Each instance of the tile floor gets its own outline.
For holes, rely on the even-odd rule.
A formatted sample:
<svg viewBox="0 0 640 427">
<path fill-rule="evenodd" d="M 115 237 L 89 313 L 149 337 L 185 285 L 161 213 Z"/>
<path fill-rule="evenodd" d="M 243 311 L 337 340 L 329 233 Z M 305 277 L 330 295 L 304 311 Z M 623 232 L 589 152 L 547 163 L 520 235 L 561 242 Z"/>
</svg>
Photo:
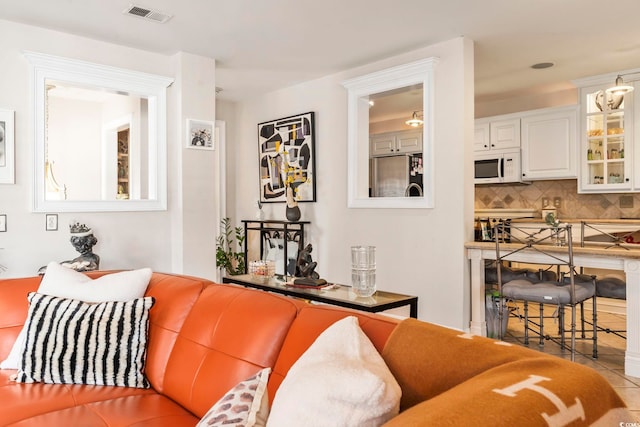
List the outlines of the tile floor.
<svg viewBox="0 0 640 427">
<path fill-rule="evenodd" d="M 626 346 L 626 340 L 611 333 L 598 332 L 598 359 L 592 359 L 592 341 L 577 341 L 575 362 L 591 367 L 596 370 L 607 379 L 626 403 L 629 409 L 640 422 L 640 378 L 624 375 L 624 350 Z M 612 330 L 624 330 L 626 326 L 626 315 L 608 313 L 598 310 L 598 326 Z M 562 350 L 559 344 L 546 340 L 543 347 L 538 346 L 539 341 L 537 336 L 530 335 L 528 348 L 570 359 L 570 354 L 568 350 Z M 507 333 L 504 340 L 524 346 L 523 341 L 523 322 L 511 316 L 508 325 Z M 549 324 L 553 325 L 553 319 L 545 319 L 545 329 Z M 591 316 L 591 312 L 585 311 L 585 316 Z"/>
</svg>

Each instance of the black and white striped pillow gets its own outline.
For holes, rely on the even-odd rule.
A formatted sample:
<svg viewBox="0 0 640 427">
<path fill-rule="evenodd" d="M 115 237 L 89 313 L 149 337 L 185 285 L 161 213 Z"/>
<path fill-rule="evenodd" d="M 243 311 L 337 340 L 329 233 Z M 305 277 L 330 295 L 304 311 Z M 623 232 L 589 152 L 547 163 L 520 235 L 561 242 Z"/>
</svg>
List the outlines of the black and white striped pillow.
<svg viewBox="0 0 640 427">
<path fill-rule="evenodd" d="M 39 382 L 61 384 L 80 384 L 120 386 L 148 388 L 149 383 L 144 374 L 149 316 L 149 311 L 155 301 L 151 296 L 123 302 L 88 303 L 31 292 L 28 297 L 30 305 L 25 329 L 27 333 L 25 346 L 19 365 L 17 381 L 26 383 Z"/>
</svg>

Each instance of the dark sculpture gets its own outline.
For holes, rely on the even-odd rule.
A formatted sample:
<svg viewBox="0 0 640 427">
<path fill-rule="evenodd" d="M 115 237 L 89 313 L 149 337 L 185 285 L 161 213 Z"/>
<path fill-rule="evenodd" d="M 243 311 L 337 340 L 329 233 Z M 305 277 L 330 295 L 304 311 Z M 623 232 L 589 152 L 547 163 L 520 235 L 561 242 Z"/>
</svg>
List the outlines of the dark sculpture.
<svg viewBox="0 0 640 427">
<path fill-rule="evenodd" d="M 79 271 L 90 271 L 99 269 L 99 265 L 100 259 L 98 255 L 93 253 L 92 250 L 93 246 L 97 243 L 97 238 L 92 234 L 81 236 L 73 236 L 70 238 L 70 242 L 81 255 L 69 261 L 65 261 L 61 262 L 61 265 Z"/>
<path fill-rule="evenodd" d="M 319 278 L 319 274 L 314 271 L 316 266 L 317 266 L 317 262 L 312 261 L 311 253 L 312 251 L 312 245 L 308 244 L 304 249 L 300 250 L 297 260 L 296 266 L 295 277 L 306 277 L 315 279 Z"/>
<path fill-rule="evenodd" d="M 71 260 L 60 262 L 62 266 L 81 272 L 99 270 L 100 257 L 92 251 L 93 246 L 99 241 L 93 234 L 91 229 L 84 224 L 76 223 L 70 224 L 70 230 L 71 236 L 70 241 L 73 246 L 81 255 Z M 45 265 L 38 270 L 38 274 L 43 274 L 47 271 Z"/>
<path fill-rule="evenodd" d="M 296 265 L 294 284 L 301 284 L 305 285 L 318 286 L 326 284 L 326 280 L 320 278 L 319 274 L 315 270 L 317 263 L 313 261 L 311 255 L 313 245 L 309 244 L 299 252 Z"/>
</svg>

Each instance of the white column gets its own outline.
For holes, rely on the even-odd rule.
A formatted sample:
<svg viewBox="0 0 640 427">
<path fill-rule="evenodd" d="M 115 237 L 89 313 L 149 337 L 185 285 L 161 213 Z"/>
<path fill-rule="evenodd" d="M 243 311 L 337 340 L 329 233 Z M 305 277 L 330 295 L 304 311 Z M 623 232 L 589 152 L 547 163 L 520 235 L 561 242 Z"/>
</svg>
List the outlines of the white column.
<svg viewBox="0 0 640 427">
<path fill-rule="evenodd" d="M 624 259 L 624 269 L 626 276 L 626 302 L 627 346 L 625 356 L 625 374 L 636 377 L 640 377 L 640 280 L 640 261 L 633 259 Z"/>
<path fill-rule="evenodd" d="M 486 336 L 485 305 L 485 279 L 484 260 L 482 257 L 482 250 L 478 249 L 467 249 L 468 254 L 471 264 L 471 311 L 470 332 L 475 335 Z"/>
</svg>

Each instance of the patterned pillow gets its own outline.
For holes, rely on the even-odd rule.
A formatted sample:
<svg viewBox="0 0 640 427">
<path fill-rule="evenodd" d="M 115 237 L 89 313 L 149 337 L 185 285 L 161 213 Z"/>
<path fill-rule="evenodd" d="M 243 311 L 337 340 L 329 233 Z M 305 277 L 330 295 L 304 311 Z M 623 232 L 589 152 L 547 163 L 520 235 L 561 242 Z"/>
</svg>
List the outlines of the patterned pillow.
<svg viewBox="0 0 640 427">
<path fill-rule="evenodd" d="M 94 304 L 31 292 L 28 297 L 30 305 L 26 325 L 26 342 L 19 365 L 17 381 L 26 383 L 37 382 L 64 384 L 106 385 L 148 388 L 149 383 L 144 374 L 149 316 L 149 311 L 155 301 L 152 297 L 140 298 L 125 302 L 105 302 Z"/>
<path fill-rule="evenodd" d="M 151 269 L 145 268 L 108 274 L 93 280 L 83 273 L 78 272 L 54 262 L 50 262 L 39 286 L 37 292 L 44 294 L 90 302 L 125 301 L 143 297 L 148 286 L 152 273 Z M 19 360 L 24 346 L 24 338 L 25 332 L 24 327 L 20 332 L 6 360 L 0 362 L 0 369 L 18 369 Z"/>
<path fill-rule="evenodd" d="M 270 368 L 264 368 L 254 376 L 240 383 L 227 392 L 218 402 L 214 404 L 197 425 L 197 427 L 218 426 L 224 426 L 231 425 L 235 427 L 261 427 L 265 426 L 269 410 L 268 405 L 268 396 L 266 389 Z"/>
</svg>

